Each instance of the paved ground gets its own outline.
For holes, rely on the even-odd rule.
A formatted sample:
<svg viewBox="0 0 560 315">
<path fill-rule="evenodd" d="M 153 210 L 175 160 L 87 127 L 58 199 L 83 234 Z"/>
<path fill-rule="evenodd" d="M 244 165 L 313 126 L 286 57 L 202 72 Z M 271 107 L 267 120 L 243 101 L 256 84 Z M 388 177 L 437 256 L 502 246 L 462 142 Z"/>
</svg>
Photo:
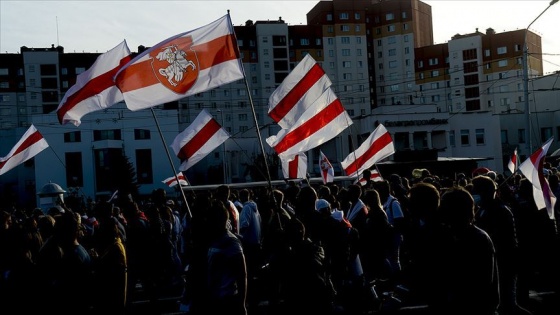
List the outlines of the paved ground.
<svg viewBox="0 0 560 315">
<path fill-rule="evenodd" d="M 157 314 L 164 315 L 189 315 L 188 311 L 181 309 L 181 297 L 172 295 L 159 298 L 156 302 L 151 303 L 147 300 L 143 299 L 140 292 L 132 304 L 132 309 L 130 314 L 137 315 L 153 315 Z M 530 300 L 525 307 L 535 315 L 560 315 L 560 298 L 554 292 L 548 291 L 530 291 Z M 429 315 L 425 305 L 417 305 L 408 303 L 404 300 L 399 302 L 393 299 L 386 302 L 384 306 L 378 311 L 369 312 L 368 314 L 389 315 L 395 314 L 404 315 Z M 262 301 L 257 312 L 248 315 L 269 315 L 278 313 L 269 308 L 267 301 Z M 344 315 L 356 315 L 347 313 L 342 311 L 337 314 Z"/>
</svg>

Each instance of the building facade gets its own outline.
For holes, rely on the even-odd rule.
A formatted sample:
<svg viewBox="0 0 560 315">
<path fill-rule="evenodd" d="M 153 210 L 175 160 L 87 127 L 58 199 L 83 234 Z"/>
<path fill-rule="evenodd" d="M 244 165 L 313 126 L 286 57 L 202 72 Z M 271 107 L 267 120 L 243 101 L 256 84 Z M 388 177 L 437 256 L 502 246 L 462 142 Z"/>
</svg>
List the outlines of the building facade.
<svg viewBox="0 0 560 315">
<path fill-rule="evenodd" d="M 445 43 L 434 44 L 431 6 L 417 0 L 394 0 L 374 2 L 363 0 L 320 1 L 307 14 L 307 25 L 291 25 L 280 18 L 275 21 L 249 21 L 235 29 L 246 77 L 242 80 L 174 102 L 154 107 L 157 118 L 163 119 L 163 142 L 153 118 L 147 111 L 131 112 L 123 104 L 86 115 L 80 127 L 59 125 L 54 112 L 65 93 L 75 82 L 77 75 L 90 67 L 99 54 L 87 53 L 65 53 L 63 47 L 37 48 L 21 47 L 20 54 L 0 54 L 0 151 L 7 152 L 32 122 L 42 132 L 52 148 L 33 161 L 0 177 L 1 190 L 8 194 L 32 195 L 49 180 L 66 187 L 80 187 L 88 197 L 106 193 L 112 189 L 102 170 L 103 159 L 115 149 L 130 158 L 136 169 L 143 194 L 161 186 L 161 180 L 171 176 L 172 171 L 162 146 L 190 124 L 203 109 L 208 110 L 224 127 L 232 137 L 187 172 L 187 177 L 195 184 L 247 182 L 254 180 L 254 164 L 263 150 L 269 157 L 275 154 L 264 140 L 280 130 L 268 116 L 268 97 L 305 55 L 310 54 L 322 67 L 332 82 L 332 87 L 352 119 L 352 124 L 334 139 L 308 152 L 308 169 L 311 176 L 317 176 L 319 149 L 327 155 L 335 167 L 338 175 L 343 175 L 339 163 L 365 140 L 378 124 L 382 124 L 391 132 L 397 153 L 390 160 L 423 155 L 427 151 L 432 158 L 472 157 L 481 159 L 480 164 L 501 173 L 514 149 L 524 158 L 530 153 L 525 144 L 530 135 L 535 149 L 549 137 L 560 138 L 556 81 L 558 74 L 543 76 L 541 37 L 527 29 L 498 33 L 491 28 L 469 34 L 458 34 Z M 529 95 L 531 129 L 528 133 L 524 107 L 523 46 L 526 34 L 528 45 L 530 90 Z M 281 177 L 281 171 L 275 164 L 272 175 Z M 560 145 L 557 139 L 550 149 L 554 150 Z M 178 166 L 178 160 L 172 155 L 173 164 Z"/>
</svg>

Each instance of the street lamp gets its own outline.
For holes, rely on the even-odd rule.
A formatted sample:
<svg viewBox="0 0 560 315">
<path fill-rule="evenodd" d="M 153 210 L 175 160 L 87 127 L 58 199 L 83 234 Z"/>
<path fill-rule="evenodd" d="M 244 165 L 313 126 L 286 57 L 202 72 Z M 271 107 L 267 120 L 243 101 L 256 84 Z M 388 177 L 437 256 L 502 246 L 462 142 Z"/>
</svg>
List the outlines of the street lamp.
<svg viewBox="0 0 560 315">
<path fill-rule="evenodd" d="M 523 73 L 524 95 L 524 101 L 526 124 L 526 130 L 527 157 L 532 153 L 531 121 L 530 114 L 528 82 L 529 80 L 529 73 L 528 46 L 527 39 L 528 31 L 531 25 L 547 11 L 552 5 L 556 4 L 560 0 L 552 0 L 546 8 L 529 24 L 525 30 L 524 35 L 523 60 Z"/>
<path fill-rule="evenodd" d="M 225 140 L 222 145 L 222 158 L 223 174 L 224 184 L 228 183 L 227 182 L 226 160 L 226 155 Z M 221 119 L 221 127 L 224 128 L 224 122 L 223 111 L 221 110 L 217 110 L 218 113 L 220 113 Z M 557 1 L 559 0 L 555 0 Z"/>
</svg>

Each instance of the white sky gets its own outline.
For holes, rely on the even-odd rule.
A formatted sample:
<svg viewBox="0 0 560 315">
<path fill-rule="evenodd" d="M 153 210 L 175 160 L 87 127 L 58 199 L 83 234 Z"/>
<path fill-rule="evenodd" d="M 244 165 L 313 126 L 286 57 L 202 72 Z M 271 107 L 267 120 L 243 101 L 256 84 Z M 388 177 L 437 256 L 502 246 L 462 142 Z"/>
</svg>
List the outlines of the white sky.
<svg viewBox="0 0 560 315">
<path fill-rule="evenodd" d="M 290 25 L 306 24 L 306 13 L 320 1 L 295 0 L 287 1 L 258 0 L 246 1 L 184 1 L 70 1 L 0 0 L 0 52 L 18 53 L 21 46 L 34 47 L 49 47 L 53 44 L 63 46 L 66 52 L 106 52 L 125 39 L 132 52 L 137 50 L 138 45 L 152 46 L 171 36 L 203 26 L 225 15 L 229 9 L 234 25 L 243 25 L 246 20 L 276 20 L 280 17 Z M 432 14 L 435 44 L 444 43 L 456 34 L 474 33 L 477 27 L 482 33 L 491 26 L 497 33 L 519 29 L 524 29 L 548 7 L 550 0 L 501 0 L 497 1 L 481 0 L 423 0 L 432 7 Z M 557 34 L 560 18 L 560 3 L 551 7 L 532 24 L 530 30 L 542 36 L 544 72 L 549 73 L 560 69 L 560 38 Z"/>
</svg>

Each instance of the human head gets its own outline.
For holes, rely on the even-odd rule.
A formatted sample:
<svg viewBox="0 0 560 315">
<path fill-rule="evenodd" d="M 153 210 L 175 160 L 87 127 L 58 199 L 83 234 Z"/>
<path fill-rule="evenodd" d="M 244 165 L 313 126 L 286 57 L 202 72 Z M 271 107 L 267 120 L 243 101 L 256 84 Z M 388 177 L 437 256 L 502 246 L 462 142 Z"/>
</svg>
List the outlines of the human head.
<svg viewBox="0 0 560 315">
<path fill-rule="evenodd" d="M 464 187 L 454 187 L 448 189 L 441 197 L 440 205 L 438 209 L 438 212 L 442 221 L 452 227 L 462 227 L 471 225 L 474 219 L 474 201 L 470 193 Z"/>
</svg>

